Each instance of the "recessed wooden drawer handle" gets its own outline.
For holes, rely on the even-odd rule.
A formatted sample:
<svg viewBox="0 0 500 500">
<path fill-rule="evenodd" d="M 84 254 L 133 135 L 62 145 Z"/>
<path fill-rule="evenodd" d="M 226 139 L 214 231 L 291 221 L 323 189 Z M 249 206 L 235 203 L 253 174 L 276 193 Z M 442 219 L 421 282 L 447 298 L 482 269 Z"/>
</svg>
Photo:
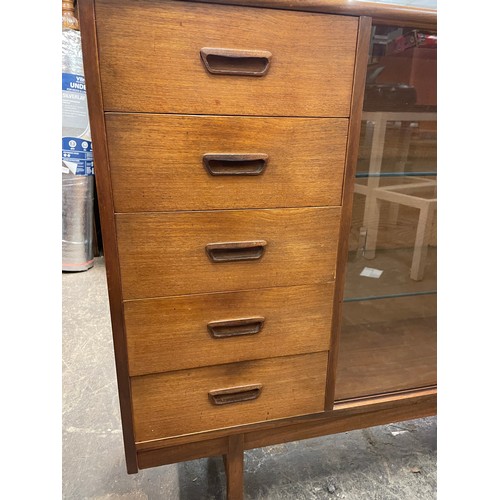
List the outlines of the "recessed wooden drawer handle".
<svg viewBox="0 0 500 500">
<path fill-rule="evenodd" d="M 205 154 L 203 157 L 204 166 L 209 173 L 214 176 L 218 176 L 225 175 L 229 176 L 240 175 L 261 175 L 267 166 L 268 154 Z"/>
<path fill-rule="evenodd" d="M 263 326 L 265 319 L 264 317 L 255 317 L 251 318 L 223 321 L 215 321 L 207 324 L 207 328 L 212 337 L 217 338 L 222 338 L 246 335 L 251 335 L 259 333 Z"/>
<path fill-rule="evenodd" d="M 239 75 L 248 76 L 263 76 L 268 72 L 272 55 L 269 51 L 261 50 L 246 50 L 219 48 L 202 48 L 200 51 L 201 58 L 207 70 L 213 74 Z"/>
<path fill-rule="evenodd" d="M 226 262 L 252 260 L 258 260 L 263 256 L 267 242 L 264 240 L 257 240 L 253 241 L 234 242 L 214 243 L 206 244 L 206 251 L 208 255 L 213 262 Z"/>
<path fill-rule="evenodd" d="M 211 401 L 214 405 L 221 405 L 247 401 L 256 399 L 260 396 L 262 389 L 262 384 L 255 384 L 253 385 L 242 386 L 219 390 L 210 391 L 208 394 Z"/>
</svg>

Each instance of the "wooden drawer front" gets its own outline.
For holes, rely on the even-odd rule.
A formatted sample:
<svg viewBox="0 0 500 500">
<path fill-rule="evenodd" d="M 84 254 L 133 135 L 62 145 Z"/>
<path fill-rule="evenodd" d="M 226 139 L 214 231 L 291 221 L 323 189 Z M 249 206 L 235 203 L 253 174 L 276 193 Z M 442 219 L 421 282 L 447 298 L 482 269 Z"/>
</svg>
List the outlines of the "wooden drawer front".
<svg viewBox="0 0 500 500">
<path fill-rule="evenodd" d="M 226 117 L 122 114 L 106 115 L 115 212 L 126 212 L 238 208 L 262 208 L 339 205 L 341 201 L 348 119 Z M 240 155 L 244 154 L 265 155 L 268 159 L 243 161 L 237 164 L 228 156 L 204 166 L 204 156 L 208 154 Z M 233 175 L 246 170 L 250 175 Z"/>
<path fill-rule="evenodd" d="M 277 356 L 281 356 L 329 350 L 333 293 L 333 282 L 319 285 L 275 288 L 237 292 L 187 296 L 124 302 L 130 375 L 136 375 L 175 370 Z"/>
<path fill-rule="evenodd" d="M 143 376 L 131 378 L 131 384 L 135 437 L 137 442 L 234 426 L 323 411 L 327 358 L 327 352 L 275 358 Z M 260 394 L 254 399 L 224 404 L 214 404 L 209 392 L 230 389 L 236 394 L 233 398 L 255 397 L 260 386 Z M 224 400 L 221 394 L 218 401 Z"/>
<path fill-rule="evenodd" d="M 96 5 L 101 77 L 105 110 L 172 113 L 293 116 L 332 116 L 345 117 L 349 115 L 358 22 L 357 18 L 311 13 L 296 12 L 162 0 L 97 0 Z M 268 51 L 271 55 L 268 72 L 262 76 L 247 76 L 211 73 L 204 65 L 200 53 L 203 48 L 211 48 L 250 51 Z M 217 71 L 229 61 L 235 61 L 238 71 L 253 70 L 252 59 L 215 56 L 209 56 L 211 70 Z M 265 60 L 259 53 L 257 62 Z"/>
<path fill-rule="evenodd" d="M 199 212 L 185 212 L 154 214 L 116 214 L 117 237 L 124 300 L 175 295 L 251 289 L 328 282 L 334 280 L 340 213 L 340 207 L 316 208 Z M 266 243 L 265 247 L 256 247 L 255 253 L 263 251 L 263 256 L 257 260 L 249 260 L 226 262 L 214 262 L 208 255 L 206 246 L 219 242 L 242 243 L 244 252 L 251 241 Z M 250 247 L 248 252 L 254 256 L 254 250 Z"/>
</svg>

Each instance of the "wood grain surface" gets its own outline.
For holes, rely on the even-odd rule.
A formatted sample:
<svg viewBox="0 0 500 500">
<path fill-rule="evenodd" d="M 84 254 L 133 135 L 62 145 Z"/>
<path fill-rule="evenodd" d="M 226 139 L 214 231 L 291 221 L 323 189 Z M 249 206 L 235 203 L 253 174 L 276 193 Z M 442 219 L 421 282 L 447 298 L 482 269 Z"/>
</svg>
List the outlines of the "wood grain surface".
<svg viewBox="0 0 500 500">
<path fill-rule="evenodd" d="M 210 292 L 240 290 L 319 283 L 332 281 L 335 277 L 335 268 L 340 208 L 323 208 L 280 209 L 270 210 L 234 210 L 199 212 L 181 212 L 154 214 L 116 214 L 116 223 L 124 300 Z M 235 262 L 212 262 L 206 252 L 206 245 L 211 243 L 248 241 L 264 239 L 267 243 L 263 257 L 258 260 Z"/>
<path fill-rule="evenodd" d="M 236 426 L 229 428 L 199 433 L 139 442 L 135 442 L 138 451 L 145 451 L 158 450 L 165 447 L 179 446 L 196 441 L 214 440 L 220 437 L 242 433 L 246 435 L 245 439 L 255 432 L 268 431 L 270 436 L 273 429 L 278 429 L 293 426 L 308 428 L 316 424 L 326 423 L 333 420 L 340 419 L 348 415 L 353 417 L 360 416 L 398 407 L 402 404 L 405 408 L 406 417 L 400 420 L 416 418 L 411 416 L 411 408 L 418 406 L 429 397 L 434 401 L 434 413 L 430 412 L 426 415 L 435 414 L 437 389 L 436 386 L 371 396 L 364 398 L 357 398 L 350 400 L 336 401 L 333 410 L 275 420 Z M 375 418 L 370 425 L 378 425 Z M 327 431 L 316 435 L 327 435 Z M 354 429 L 356 425 L 353 421 Z M 352 419 L 356 421 L 357 417 Z M 306 439 L 306 437 L 297 439 Z"/>
<path fill-rule="evenodd" d="M 199 458 L 204 458 L 213 456 L 222 455 L 227 452 L 228 444 L 228 437 L 220 437 L 212 440 L 196 441 L 181 446 L 165 447 L 153 450 L 148 450 L 137 454 L 139 468 L 143 469 L 164 464 L 175 463 L 188 460 L 193 460 Z"/>
<path fill-rule="evenodd" d="M 129 368 L 131 375 L 136 375 L 272 357 L 328 350 L 331 324 L 331 305 L 333 293 L 333 283 L 308 286 L 285 287 L 225 293 L 218 293 L 133 301 L 128 301 L 124 303 L 129 359 Z M 256 316 L 264 317 L 262 330 L 255 334 L 223 338 L 214 338 L 208 333 L 207 323 L 238 318 L 250 318 Z"/>
<path fill-rule="evenodd" d="M 143 468 L 172 463 L 181 460 L 191 460 L 205 456 L 221 455 L 227 453 L 229 436 L 244 434 L 244 448 L 248 449 L 343 432 L 351 430 L 429 416 L 436 414 L 437 398 L 437 388 L 429 388 L 416 391 L 411 391 L 371 397 L 365 400 L 337 402 L 331 411 L 264 422 L 193 435 L 189 435 L 168 439 L 137 443 L 138 451 L 139 467 Z"/>
<path fill-rule="evenodd" d="M 361 0 L 217 0 L 217 3 L 232 5 L 245 5 L 257 7 L 328 13 L 333 14 L 371 17 L 373 24 L 418 28 L 426 28 L 435 30 L 437 26 L 437 13 L 436 9 L 420 7 L 413 5 L 403 5 Z M 215 0 L 191 0 L 197 2 L 210 3 Z"/>
<path fill-rule="evenodd" d="M 141 441 L 198 432 L 244 424 L 318 412 L 323 408 L 327 353 L 315 353 L 296 356 L 275 358 L 158 374 L 134 377 L 131 380 L 135 435 L 136 441 Z M 218 390 L 251 384 L 262 384 L 262 393 L 257 399 L 231 404 L 218 406 L 211 404 L 207 393 L 213 390 Z"/>
<path fill-rule="evenodd" d="M 348 119 L 340 119 L 225 117 L 123 114 L 108 113 L 106 119 L 115 211 L 124 212 L 242 208 L 267 208 L 340 205 L 346 147 Z M 203 166 L 203 155 L 212 153 L 255 154 L 268 154 L 268 163 L 262 174 L 250 176 L 212 176 Z"/>
<path fill-rule="evenodd" d="M 162 0 L 96 0 L 97 24 L 101 61 L 101 73 L 105 110 L 168 113 L 347 117 L 349 112 L 357 28 L 357 18 L 266 9 L 256 10 L 252 8 Z M 270 51 L 272 58 L 267 74 L 257 77 L 208 73 L 199 53 L 204 48 L 209 48 Z"/>
</svg>

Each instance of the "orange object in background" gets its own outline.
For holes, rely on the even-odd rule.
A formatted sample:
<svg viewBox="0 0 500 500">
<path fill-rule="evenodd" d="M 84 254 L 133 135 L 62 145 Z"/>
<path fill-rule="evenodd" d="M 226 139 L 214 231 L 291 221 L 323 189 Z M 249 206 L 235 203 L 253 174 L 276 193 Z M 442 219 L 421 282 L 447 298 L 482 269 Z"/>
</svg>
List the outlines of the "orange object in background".
<svg viewBox="0 0 500 500">
<path fill-rule="evenodd" d="M 78 20 L 75 16 L 75 9 L 74 5 L 73 0 L 62 0 L 62 27 L 77 30 L 79 30 L 79 24 Z"/>
</svg>

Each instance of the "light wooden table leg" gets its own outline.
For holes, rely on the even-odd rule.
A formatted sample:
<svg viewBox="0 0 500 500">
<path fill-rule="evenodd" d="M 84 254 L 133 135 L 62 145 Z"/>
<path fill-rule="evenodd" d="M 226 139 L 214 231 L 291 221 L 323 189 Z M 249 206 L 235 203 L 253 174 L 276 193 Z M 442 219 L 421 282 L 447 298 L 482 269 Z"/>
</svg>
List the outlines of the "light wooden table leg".
<svg viewBox="0 0 500 500">
<path fill-rule="evenodd" d="M 378 176 L 381 170 L 385 140 L 387 122 L 384 118 L 380 117 L 375 121 L 372 142 L 372 146 L 370 156 L 369 172 L 370 176 L 367 182 L 368 190 L 366 196 L 363 220 L 363 225 L 367 230 L 367 235 L 364 256 L 367 259 L 373 259 L 375 256 L 378 234 L 379 218 L 380 200 L 377 200 L 374 190 L 379 187 L 380 180 Z"/>
<path fill-rule="evenodd" d="M 227 493 L 227 500 L 243 500 L 244 472 L 244 450 L 243 445 L 244 439 L 243 435 L 228 436 L 228 453 L 224 457 L 224 461 L 226 473 Z"/>
<path fill-rule="evenodd" d="M 428 248 L 432 234 L 435 205 L 430 203 L 428 203 L 421 208 L 419 217 L 411 270 L 410 275 L 411 279 L 418 281 L 423 279 Z"/>
<path fill-rule="evenodd" d="M 403 173 L 407 162 L 410 146 L 412 131 L 410 126 L 412 122 L 402 122 L 400 136 L 398 143 L 398 148 L 401 153 L 401 155 L 395 166 L 395 172 Z M 393 226 L 397 225 L 397 220 L 398 220 L 400 204 L 396 203 L 391 203 L 389 207 L 388 224 Z"/>
<path fill-rule="evenodd" d="M 367 196 L 367 205 L 369 202 L 369 209 L 365 212 L 364 222 L 366 229 L 365 249 L 364 256 L 367 259 L 374 259 L 376 254 L 376 249 L 380 219 L 381 200 L 377 199 L 375 195 L 369 199 Z"/>
</svg>

